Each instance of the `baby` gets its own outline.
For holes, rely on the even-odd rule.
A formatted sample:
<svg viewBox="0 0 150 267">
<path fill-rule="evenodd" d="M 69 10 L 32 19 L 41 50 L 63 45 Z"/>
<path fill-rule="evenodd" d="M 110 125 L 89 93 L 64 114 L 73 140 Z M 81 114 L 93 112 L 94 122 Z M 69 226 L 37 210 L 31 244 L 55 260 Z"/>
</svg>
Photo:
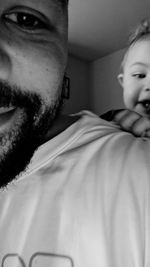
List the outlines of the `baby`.
<svg viewBox="0 0 150 267">
<path fill-rule="evenodd" d="M 144 20 L 137 28 L 134 33 L 129 40 L 129 45 L 127 50 L 124 56 L 121 67 L 121 72 L 118 76 L 119 82 L 123 88 L 123 97 L 125 105 L 127 110 L 113 112 L 113 120 L 120 125 L 122 129 L 130 132 L 137 136 L 143 136 L 150 137 L 150 20 Z"/>
</svg>

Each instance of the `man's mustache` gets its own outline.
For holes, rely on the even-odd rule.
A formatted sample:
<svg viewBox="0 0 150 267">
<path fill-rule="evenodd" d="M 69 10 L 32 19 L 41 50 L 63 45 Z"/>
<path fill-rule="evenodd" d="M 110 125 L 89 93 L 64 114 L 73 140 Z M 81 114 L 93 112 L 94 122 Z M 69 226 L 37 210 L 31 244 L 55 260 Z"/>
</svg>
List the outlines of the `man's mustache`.
<svg viewBox="0 0 150 267">
<path fill-rule="evenodd" d="M 29 108 L 33 109 L 34 106 L 34 110 L 38 110 L 41 105 L 41 100 L 40 96 L 34 93 L 32 93 L 26 88 L 22 88 L 16 85 L 11 85 L 7 82 L 2 80 L 0 80 L 0 107 L 14 107 L 25 108 L 29 109 Z"/>
</svg>

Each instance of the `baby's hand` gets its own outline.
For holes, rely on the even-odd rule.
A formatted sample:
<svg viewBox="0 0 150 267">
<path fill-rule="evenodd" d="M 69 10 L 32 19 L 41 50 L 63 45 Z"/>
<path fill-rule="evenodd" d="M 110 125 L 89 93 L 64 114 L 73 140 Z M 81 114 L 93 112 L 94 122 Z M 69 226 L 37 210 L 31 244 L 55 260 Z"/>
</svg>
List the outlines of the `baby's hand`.
<svg viewBox="0 0 150 267">
<path fill-rule="evenodd" d="M 150 137 L 150 118 L 146 117 L 143 116 L 133 111 L 127 110 L 122 110 L 117 112 L 116 112 L 114 117 L 113 120 L 118 124 L 119 124 L 122 129 L 133 134 L 138 137 L 142 136 L 143 137 Z"/>
</svg>

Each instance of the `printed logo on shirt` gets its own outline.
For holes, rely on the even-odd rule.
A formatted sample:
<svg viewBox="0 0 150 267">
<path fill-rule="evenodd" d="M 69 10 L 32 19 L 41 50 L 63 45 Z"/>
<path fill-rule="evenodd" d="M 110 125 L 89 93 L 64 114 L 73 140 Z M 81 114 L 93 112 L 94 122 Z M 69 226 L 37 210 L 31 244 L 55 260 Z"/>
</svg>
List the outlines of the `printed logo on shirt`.
<svg viewBox="0 0 150 267">
<path fill-rule="evenodd" d="M 10 267 L 14 266 L 21 267 L 50 267 L 54 266 L 61 267 L 74 267 L 74 265 L 73 261 L 70 257 L 66 256 L 49 253 L 40 253 L 40 252 L 32 255 L 28 264 L 26 264 L 24 259 L 20 256 L 17 254 L 8 254 L 4 257 L 3 258 L 1 267 Z"/>
</svg>

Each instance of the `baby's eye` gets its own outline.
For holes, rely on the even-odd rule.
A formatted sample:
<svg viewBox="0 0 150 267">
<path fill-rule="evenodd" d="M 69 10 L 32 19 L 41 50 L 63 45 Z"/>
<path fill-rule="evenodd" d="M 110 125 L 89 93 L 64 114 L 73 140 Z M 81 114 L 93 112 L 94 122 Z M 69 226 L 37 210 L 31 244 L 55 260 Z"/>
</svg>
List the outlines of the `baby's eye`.
<svg viewBox="0 0 150 267">
<path fill-rule="evenodd" d="M 11 22 L 25 29 L 30 30 L 42 29 L 42 28 L 46 27 L 46 24 L 40 19 L 35 16 L 36 15 L 25 13 L 27 12 L 13 12 L 15 13 L 6 14 L 4 15 L 4 19 L 9 22 Z"/>
<path fill-rule="evenodd" d="M 142 73 L 136 73 L 131 76 L 135 77 L 139 79 L 142 79 L 146 77 L 146 74 Z"/>
</svg>

